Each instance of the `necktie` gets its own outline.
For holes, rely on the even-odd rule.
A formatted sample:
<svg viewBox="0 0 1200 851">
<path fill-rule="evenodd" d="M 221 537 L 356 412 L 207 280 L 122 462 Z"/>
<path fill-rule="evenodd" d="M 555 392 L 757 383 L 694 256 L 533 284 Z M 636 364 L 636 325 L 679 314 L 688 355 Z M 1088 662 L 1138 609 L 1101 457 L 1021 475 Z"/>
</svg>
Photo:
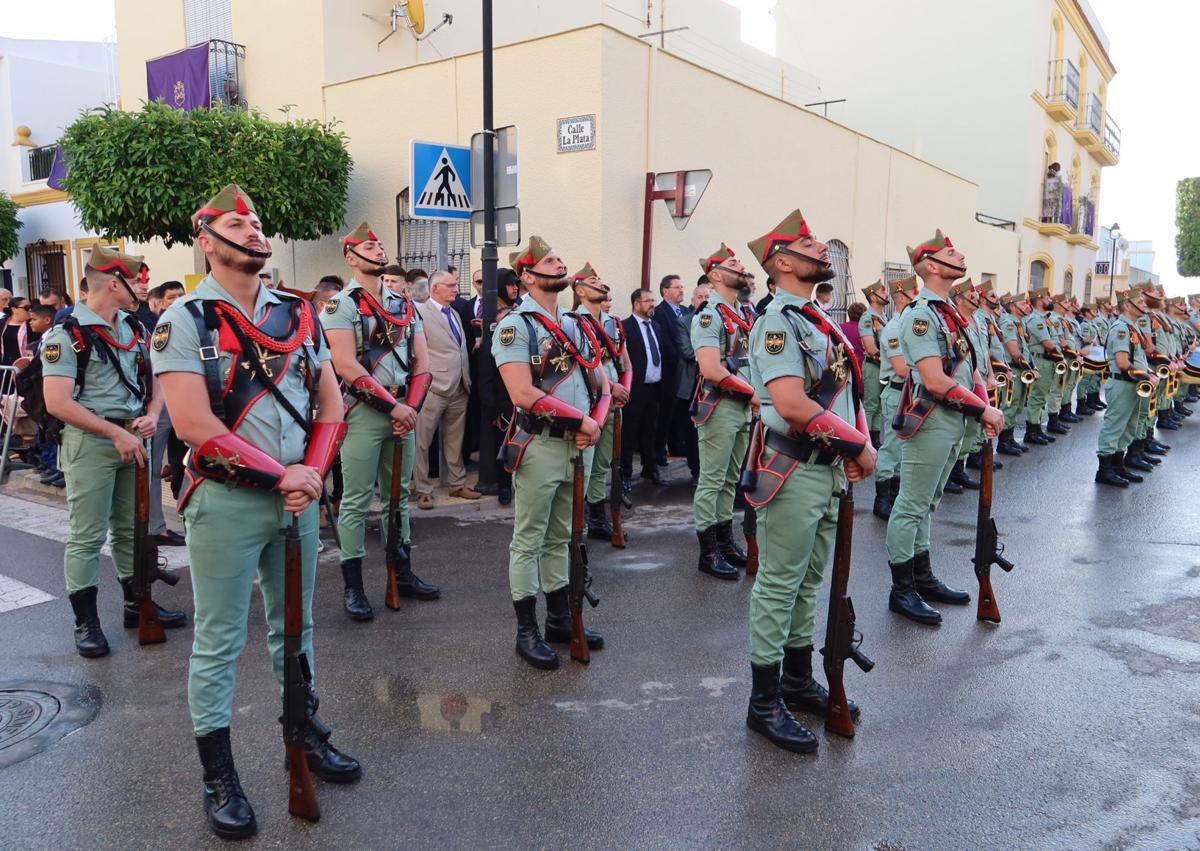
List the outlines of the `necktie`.
<svg viewBox="0 0 1200 851">
<path fill-rule="evenodd" d="M 459 347 L 462 347 L 462 337 L 452 315 L 454 310 L 450 307 L 446 306 L 441 308 L 441 310 L 445 316 L 453 335 L 454 336 Z"/>
<path fill-rule="evenodd" d="M 653 330 L 649 321 L 644 321 L 644 324 L 649 342 L 653 366 L 659 366 L 661 362 L 661 354 Z"/>
</svg>

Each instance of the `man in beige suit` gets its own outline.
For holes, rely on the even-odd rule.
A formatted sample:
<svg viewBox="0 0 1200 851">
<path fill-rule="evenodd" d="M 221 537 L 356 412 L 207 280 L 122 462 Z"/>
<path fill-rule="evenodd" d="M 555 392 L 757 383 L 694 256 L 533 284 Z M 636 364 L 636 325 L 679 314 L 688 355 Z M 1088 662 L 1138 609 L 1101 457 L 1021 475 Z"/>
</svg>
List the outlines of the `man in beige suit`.
<svg viewBox="0 0 1200 851">
<path fill-rule="evenodd" d="M 414 485 L 417 508 L 428 509 L 434 507 L 433 484 L 429 477 L 428 451 L 436 431 L 440 430 L 451 496 L 474 500 L 482 495 L 466 486 L 466 472 L 462 459 L 467 403 L 471 386 L 466 335 L 458 315 L 451 305 L 457 294 L 457 280 L 450 272 L 438 270 L 429 280 L 430 298 L 415 304 L 424 324 L 433 383 L 417 421 Z"/>
</svg>

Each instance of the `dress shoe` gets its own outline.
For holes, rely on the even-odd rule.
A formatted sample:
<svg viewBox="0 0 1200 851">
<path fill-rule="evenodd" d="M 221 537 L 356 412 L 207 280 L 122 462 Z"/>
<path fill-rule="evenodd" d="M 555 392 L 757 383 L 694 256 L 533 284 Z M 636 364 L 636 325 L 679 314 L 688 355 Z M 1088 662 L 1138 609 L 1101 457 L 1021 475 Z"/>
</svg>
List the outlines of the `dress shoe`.
<svg viewBox="0 0 1200 851">
<path fill-rule="evenodd" d="M 513 602 L 517 620 L 516 652 L 529 664 L 536 668 L 547 670 L 558 668 L 560 660 L 556 652 L 543 640 L 539 628 L 536 611 L 536 596 L 530 596 Z"/>
<path fill-rule="evenodd" d="M 223 839 L 234 840 L 252 836 L 256 831 L 256 822 L 253 810 L 242 789 L 232 756 L 228 726 L 195 738 L 203 769 L 204 797 L 204 811 L 214 833 Z"/>
<path fill-rule="evenodd" d="M 780 666 L 778 662 L 771 665 L 752 665 L 752 691 L 749 702 L 746 724 L 748 728 L 761 734 L 778 747 L 797 753 L 812 753 L 818 749 L 818 740 L 812 732 L 803 726 L 791 715 L 780 694 Z"/>
<path fill-rule="evenodd" d="M 159 534 L 149 536 L 149 540 L 160 546 L 172 547 L 183 546 L 187 543 L 185 536 L 171 529 L 168 529 Z"/>
<path fill-rule="evenodd" d="M 458 487 L 450 490 L 448 495 L 453 498 L 457 498 L 469 500 L 477 500 L 483 497 L 481 493 L 468 487 Z"/>
<path fill-rule="evenodd" d="M 435 504 L 434 497 L 430 494 L 417 494 L 415 502 L 418 508 L 422 510 L 429 510 L 433 508 Z"/>
<path fill-rule="evenodd" d="M 45 485 L 51 485 L 55 479 L 62 478 L 63 474 L 60 470 L 54 469 L 44 471 L 43 475 L 39 479 L 39 483 Z"/>
</svg>

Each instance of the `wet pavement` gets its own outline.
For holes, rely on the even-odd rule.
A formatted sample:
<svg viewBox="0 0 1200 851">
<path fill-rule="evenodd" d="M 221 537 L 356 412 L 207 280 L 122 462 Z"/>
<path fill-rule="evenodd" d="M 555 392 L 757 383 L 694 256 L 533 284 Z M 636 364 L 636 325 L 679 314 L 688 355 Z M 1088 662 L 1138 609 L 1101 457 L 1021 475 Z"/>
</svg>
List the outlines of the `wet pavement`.
<svg viewBox="0 0 1200 851">
<path fill-rule="evenodd" d="M 629 549 L 592 545 L 592 568 L 601 605 L 587 616 L 608 642 L 587 668 L 570 662 L 552 673 L 529 669 L 513 652 L 514 621 L 506 584 L 508 514 L 494 507 L 416 514 L 418 574 L 443 586 L 442 600 L 384 609 L 382 567 L 367 570 L 376 619 L 365 626 L 344 618 L 335 553 L 325 552 L 316 596 L 316 658 L 323 710 L 338 746 L 362 759 L 366 776 L 351 788 L 318 784 L 323 819 L 311 825 L 287 816 L 278 699 L 270 674 L 260 600 L 256 600 L 236 694 L 233 739 L 241 777 L 258 815 L 260 835 L 246 847 L 837 848 L 861 849 L 1060 848 L 1200 848 L 1200 513 L 1194 495 L 1200 469 L 1199 427 L 1192 422 L 1166 439 L 1177 447 L 1145 484 L 1121 491 L 1093 486 L 1096 417 L 1053 447 L 1032 452 L 996 474 L 995 516 L 1015 572 L 993 577 L 1004 623 L 980 625 L 970 609 L 945 607 L 942 628 L 922 629 L 887 612 L 883 523 L 869 515 L 871 483 L 859 485 L 851 589 L 874 672 L 847 669 L 847 691 L 864 709 L 855 740 L 825 736 L 816 757 L 781 752 L 743 726 L 749 683 L 747 613 L 751 582 L 722 583 L 696 573 L 687 485 L 635 490 L 639 506 L 628 516 Z M 0 748 L 0 848 L 218 848 L 201 814 L 200 772 L 187 714 L 185 681 L 191 629 L 171 633 L 165 646 L 142 648 L 119 624 L 119 591 L 106 558 L 100 612 L 114 653 L 94 662 L 75 656 L 61 576 L 61 543 L 0 527 L 0 574 L 57 598 L 0 612 L 0 690 L 41 682 L 85 690 L 95 720 L 7 767 Z M 976 500 L 947 495 L 934 520 L 934 564 L 942 578 L 975 591 L 971 564 Z M 191 610 L 187 568 L 178 587 L 162 591 L 163 603 Z M 9 502 L 0 522 L 20 526 Z"/>
</svg>

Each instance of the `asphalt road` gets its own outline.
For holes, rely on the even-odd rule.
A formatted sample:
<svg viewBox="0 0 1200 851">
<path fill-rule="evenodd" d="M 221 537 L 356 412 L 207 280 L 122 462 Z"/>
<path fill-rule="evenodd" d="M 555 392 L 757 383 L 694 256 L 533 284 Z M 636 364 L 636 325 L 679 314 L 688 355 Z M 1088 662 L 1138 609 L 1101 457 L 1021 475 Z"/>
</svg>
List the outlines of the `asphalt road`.
<svg viewBox="0 0 1200 851">
<path fill-rule="evenodd" d="M 883 524 L 869 515 L 870 482 L 859 487 L 852 589 L 873 672 L 847 671 L 847 690 L 864 708 L 855 740 L 824 736 L 816 757 L 780 752 L 743 726 L 749 683 L 747 615 L 751 582 L 722 583 L 696 573 L 687 486 L 638 490 L 627 551 L 592 546 L 592 567 L 602 604 L 588 616 L 608 641 L 588 668 L 570 662 L 554 673 L 531 670 L 513 652 L 514 621 L 505 582 L 510 525 L 501 511 L 417 516 L 417 572 L 443 586 L 443 600 L 384 610 L 381 561 L 367 572 L 376 621 L 357 625 L 343 617 L 336 556 L 326 552 L 317 593 L 316 660 L 325 716 L 338 746 L 362 759 L 366 775 L 355 787 L 318 786 L 323 818 L 314 826 L 287 816 L 277 691 L 271 679 L 259 600 L 239 673 L 233 736 L 240 774 L 258 814 L 260 834 L 248 847 L 328 848 L 839 848 L 862 849 L 1063 848 L 1200 848 L 1200 548 L 1196 490 L 1200 427 L 1192 422 L 1166 439 L 1177 448 L 1145 484 L 1121 491 L 1093 486 L 1095 417 L 1058 444 L 1010 463 L 996 477 L 995 516 L 1016 571 L 993 578 L 1004 621 L 998 628 L 979 624 L 971 609 L 945 608 L 941 629 L 922 629 L 887 612 Z M 32 757 L 0 769 L 0 848 L 217 848 L 201 813 L 200 769 L 186 712 L 185 682 L 190 630 L 172 633 L 167 645 L 140 649 L 118 622 L 119 592 L 106 559 L 100 609 L 114 653 L 103 660 L 83 661 L 72 651 L 70 611 L 61 586 L 61 543 L 0 527 L 0 573 L 50 593 L 55 600 L 0 613 L 0 688 L 37 681 L 89 687 L 99 706 L 93 721 Z M 934 521 L 935 566 L 944 579 L 975 590 L 970 565 L 976 499 L 947 496 Z M 187 571 L 177 589 L 160 592 L 165 603 L 191 609 Z"/>
</svg>

